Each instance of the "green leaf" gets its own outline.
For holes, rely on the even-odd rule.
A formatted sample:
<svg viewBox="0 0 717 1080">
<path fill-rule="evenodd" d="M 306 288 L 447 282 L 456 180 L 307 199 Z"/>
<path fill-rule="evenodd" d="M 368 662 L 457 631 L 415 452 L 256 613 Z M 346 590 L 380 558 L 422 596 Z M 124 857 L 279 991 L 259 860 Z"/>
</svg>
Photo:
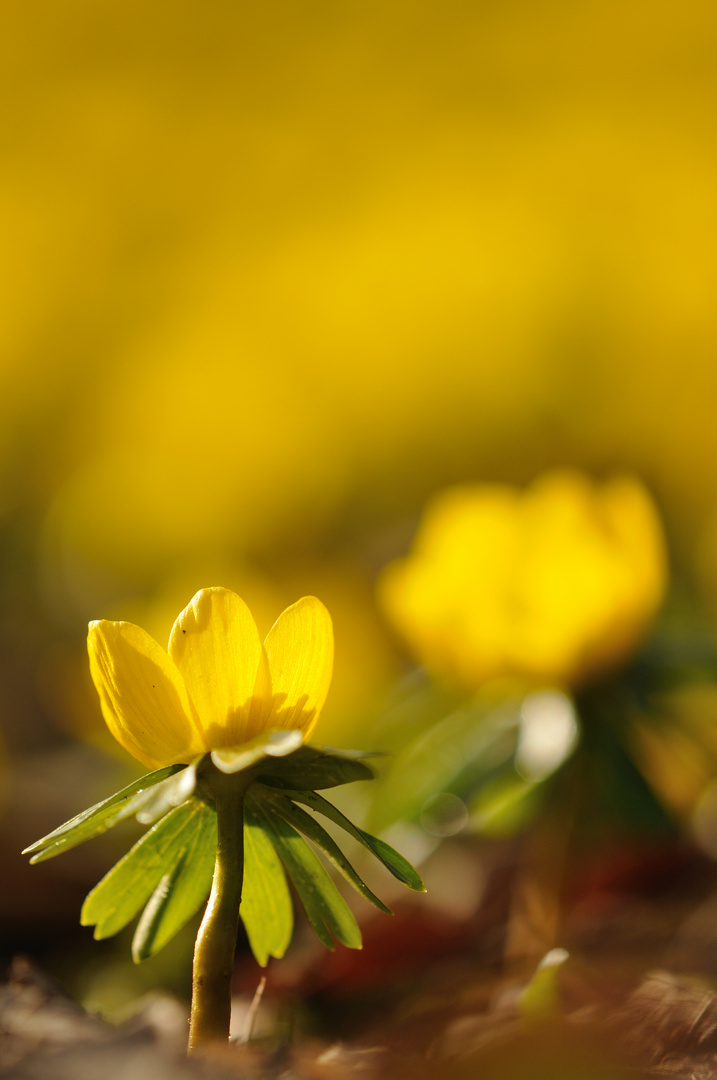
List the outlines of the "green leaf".
<svg viewBox="0 0 717 1080">
<path fill-rule="evenodd" d="M 161 918 L 173 895 L 175 886 L 187 864 L 186 853 L 181 853 L 179 859 L 163 877 L 153 892 L 143 911 L 134 934 L 132 945 L 132 958 L 135 964 L 147 958 L 152 953 L 144 947 L 152 940 L 153 936 L 151 932 L 152 928 Z"/>
<path fill-rule="evenodd" d="M 252 951 L 257 961 L 262 967 L 266 965 L 270 956 L 278 959 L 284 955 L 292 936 L 294 922 L 292 902 L 282 865 L 266 833 L 249 809 L 246 815 L 244 830 L 244 882 L 240 912 Z"/>
<path fill-rule="evenodd" d="M 390 845 L 386 842 L 360 829 L 358 831 L 369 850 L 375 855 L 392 874 L 395 878 L 414 891 L 421 892 L 426 892 L 426 888 L 422 879 L 410 862 Z"/>
<path fill-rule="evenodd" d="M 142 913 L 132 943 L 132 958 L 137 963 L 157 953 L 186 923 L 207 898 L 210 892 L 213 875 L 217 842 L 217 827 L 216 814 L 204 804 L 197 803 L 192 806 L 193 818 L 185 827 L 186 846 L 174 867 L 163 876 Z"/>
<path fill-rule="evenodd" d="M 293 882 L 313 930 L 322 942 L 330 949 L 334 948 L 332 933 L 346 947 L 359 949 L 362 945 L 361 933 L 353 915 L 322 864 L 304 840 L 291 825 L 274 815 L 266 813 L 261 805 L 254 804 L 261 823 Z"/>
<path fill-rule="evenodd" d="M 50 858 L 81 843 L 105 832 L 123 818 L 119 815 L 136 795 L 150 791 L 155 786 L 185 767 L 181 765 L 171 765 L 147 774 L 108 798 L 85 810 L 27 848 L 22 854 L 37 852 L 30 861 L 33 864 Z"/>
<path fill-rule="evenodd" d="M 231 774 L 248 768 L 265 757 L 282 757 L 298 749 L 302 745 L 303 737 L 299 730 L 276 730 L 262 732 L 250 741 L 238 747 L 221 749 L 212 751 L 211 756 L 214 765 L 224 773 Z"/>
<path fill-rule="evenodd" d="M 262 783 L 280 788 L 307 789 L 326 788 L 360 780 L 373 779 L 373 772 L 362 759 L 373 755 L 306 745 L 300 748 L 285 758 L 273 761 L 265 758 L 252 768 L 256 776 Z"/>
<path fill-rule="evenodd" d="M 141 824 L 152 824 L 174 807 L 179 806 L 194 793 L 197 781 L 197 767 L 202 758 L 200 757 L 179 772 L 158 784 L 150 790 L 140 792 L 121 809 L 112 824 L 134 815 Z"/>
<path fill-rule="evenodd" d="M 327 857 L 359 894 L 384 913 L 392 914 L 391 910 L 377 897 L 361 878 L 333 839 L 317 821 L 283 794 L 272 793 L 266 789 L 260 793 L 260 789 L 254 788 L 253 797 L 269 807 L 282 818 L 314 843 Z"/>
<path fill-rule="evenodd" d="M 414 891 L 425 892 L 425 886 L 420 876 L 410 862 L 387 843 L 357 827 L 340 811 L 320 795 L 313 791 L 287 791 L 283 793 L 294 801 L 301 802 L 323 815 L 347 832 L 379 859 L 395 878 Z"/>
<path fill-rule="evenodd" d="M 194 832 L 201 825 L 205 815 L 213 816 L 211 810 L 198 800 L 178 806 L 144 834 L 131 849 L 105 876 L 88 895 L 83 905 L 80 920 L 82 925 L 95 925 L 95 939 L 110 937 L 124 927 L 147 901 L 161 880 L 179 860 L 193 838 Z"/>
</svg>

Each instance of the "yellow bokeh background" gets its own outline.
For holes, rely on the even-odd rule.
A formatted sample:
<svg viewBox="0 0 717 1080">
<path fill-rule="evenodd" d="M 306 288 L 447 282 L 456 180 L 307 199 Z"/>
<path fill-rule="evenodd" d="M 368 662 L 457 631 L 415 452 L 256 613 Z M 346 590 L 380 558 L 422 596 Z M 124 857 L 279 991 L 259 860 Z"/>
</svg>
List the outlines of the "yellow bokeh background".
<svg viewBox="0 0 717 1080">
<path fill-rule="evenodd" d="M 710 594 L 717 593 L 715 462 L 717 155 L 712 131 L 717 92 L 717 18 L 708 4 L 644 3 L 422 4 L 194 5 L 83 3 L 10 11 L 2 41 L 3 131 L 0 171 L 0 506 L 9 533 L 29 545 L 43 613 L 75 634 L 94 616 L 136 616 L 183 580 L 179 607 L 222 566 L 239 591 L 255 591 L 260 580 L 276 595 L 272 615 L 302 591 L 339 593 L 347 575 L 345 626 L 373 691 L 395 668 L 371 599 L 371 583 L 384 561 L 403 552 L 427 497 L 456 480 L 529 480 L 548 465 L 578 465 L 600 475 L 627 468 L 642 476 L 662 503 L 677 562 Z"/>
</svg>

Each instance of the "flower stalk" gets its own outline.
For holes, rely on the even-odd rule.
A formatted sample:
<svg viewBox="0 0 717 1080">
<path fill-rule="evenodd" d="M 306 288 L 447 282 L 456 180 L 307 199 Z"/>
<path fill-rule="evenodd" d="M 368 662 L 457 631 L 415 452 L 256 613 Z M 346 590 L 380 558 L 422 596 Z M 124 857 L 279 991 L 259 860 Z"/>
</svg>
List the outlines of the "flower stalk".
<svg viewBox="0 0 717 1080">
<path fill-rule="evenodd" d="M 218 840 L 211 893 L 198 934 L 194 952 L 189 1047 L 190 1054 L 213 1041 L 228 1040 L 230 1031 L 232 978 L 242 892 L 244 859 L 243 840 L 244 800 L 246 784 L 240 774 L 226 775 L 213 768 L 207 780 L 217 813 Z"/>
</svg>

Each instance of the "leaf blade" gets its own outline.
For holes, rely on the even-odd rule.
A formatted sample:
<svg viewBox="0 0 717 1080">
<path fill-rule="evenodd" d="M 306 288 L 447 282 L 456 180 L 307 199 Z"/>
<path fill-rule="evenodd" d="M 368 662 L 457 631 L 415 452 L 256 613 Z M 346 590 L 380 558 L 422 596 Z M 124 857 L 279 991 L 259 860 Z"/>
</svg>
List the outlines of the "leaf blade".
<svg viewBox="0 0 717 1080">
<path fill-rule="evenodd" d="M 376 857 L 396 879 L 414 891 L 422 892 L 426 891 L 422 878 L 408 860 L 387 843 L 356 826 L 336 807 L 316 792 L 303 790 L 283 792 L 294 801 L 301 802 L 328 818 L 352 836 Z"/>
<path fill-rule="evenodd" d="M 114 826 L 122 818 L 117 816 L 140 792 L 147 791 L 185 767 L 181 765 L 171 765 L 145 775 L 106 799 L 83 811 L 25 849 L 22 854 L 35 853 L 29 862 L 33 864 L 45 860 L 103 833 Z"/>
<path fill-rule="evenodd" d="M 174 807 L 179 806 L 193 794 L 197 781 L 197 766 L 203 758 L 199 757 L 175 774 L 162 781 L 150 790 L 140 792 L 120 810 L 111 823 L 114 824 L 134 815 L 141 824 L 152 824 Z"/>
<path fill-rule="evenodd" d="M 282 788 L 303 789 L 327 788 L 361 780 L 374 779 L 374 773 L 364 762 L 363 758 L 375 756 L 351 751 L 341 751 L 330 748 L 304 745 L 283 759 L 270 760 L 265 758 L 253 767 L 256 778 L 266 785 Z"/>
<path fill-rule="evenodd" d="M 81 925 L 95 925 L 94 937 L 99 940 L 113 935 L 127 925 L 147 901 L 163 877 L 178 861 L 186 847 L 189 836 L 186 830 L 191 829 L 196 810 L 192 804 L 185 803 L 168 814 L 147 831 L 90 892 L 83 903 L 80 918 Z"/>
<path fill-rule="evenodd" d="M 138 923 L 132 943 L 132 957 L 136 964 L 159 952 L 179 931 L 206 900 L 211 888 L 217 842 L 216 814 L 206 805 L 200 803 L 192 809 L 194 814 L 193 830 L 179 859 L 158 884 L 148 901 Z"/>
<path fill-rule="evenodd" d="M 253 953 L 260 966 L 265 967 L 270 956 L 278 959 L 283 956 L 291 940 L 294 922 L 293 906 L 282 864 L 270 840 L 259 819 L 248 808 L 244 828 L 244 883 L 240 914 Z"/>
<path fill-rule="evenodd" d="M 294 884 L 312 928 L 321 941 L 330 949 L 334 949 L 334 937 L 347 947 L 357 949 L 362 947 L 361 932 L 352 913 L 322 864 L 305 841 L 293 827 L 281 819 L 267 813 L 263 807 L 255 802 L 255 806 L 271 842 Z"/>
<path fill-rule="evenodd" d="M 363 880 L 334 840 L 317 821 L 283 794 L 275 794 L 267 793 L 266 799 L 274 811 L 317 846 L 358 893 L 374 906 L 386 914 L 394 914 L 373 892 Z M 253 797 L 257 798 L 256 789 Z"/>
</svg>

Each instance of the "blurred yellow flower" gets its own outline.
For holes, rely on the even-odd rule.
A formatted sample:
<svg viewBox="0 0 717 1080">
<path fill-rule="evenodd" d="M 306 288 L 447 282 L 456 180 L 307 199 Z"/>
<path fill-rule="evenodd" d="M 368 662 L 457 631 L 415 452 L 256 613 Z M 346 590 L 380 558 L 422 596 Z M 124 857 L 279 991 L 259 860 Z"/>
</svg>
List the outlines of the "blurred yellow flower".
<svg viewBox="0 0 717 1080">
<path fill-rule="evenodd" d="M 328 611 L 316 597 L 304 597 L 283 611 L 262 644 L 252 615 L 241 598 L 226 588 L 201 589 L 175 621 L 166 652 L 148 633 L 131 623 L 101 620 L 90 623 L 88 642 L 91 672 L 108 728 L 125 749 L 150 768 L 189 761 L 207 751 L 241 745 L 262 732 L 275 729 L 296 729 L 306 739 L 315 725 L 329 689 L 333 665 L 333 629 Z"/>
<path fill-rule="evenodd" d="M 379 595 L 387 614 L 418 657 L 434 675 L 473 689 L 492 677 L 511 676 L 574 685 L 630 656 L 663 599 L 667 575 L 665 543 L 660 521 L 650 495 L 636 479 L 624 476 L 600 485 L 577 471 L 558 470 L 541 475 L 525 492 L 504 484 L 461 486 L 444 491 L 427 508 L 410 555 L 387 566 L 379 583 Z"/>
</svg>

